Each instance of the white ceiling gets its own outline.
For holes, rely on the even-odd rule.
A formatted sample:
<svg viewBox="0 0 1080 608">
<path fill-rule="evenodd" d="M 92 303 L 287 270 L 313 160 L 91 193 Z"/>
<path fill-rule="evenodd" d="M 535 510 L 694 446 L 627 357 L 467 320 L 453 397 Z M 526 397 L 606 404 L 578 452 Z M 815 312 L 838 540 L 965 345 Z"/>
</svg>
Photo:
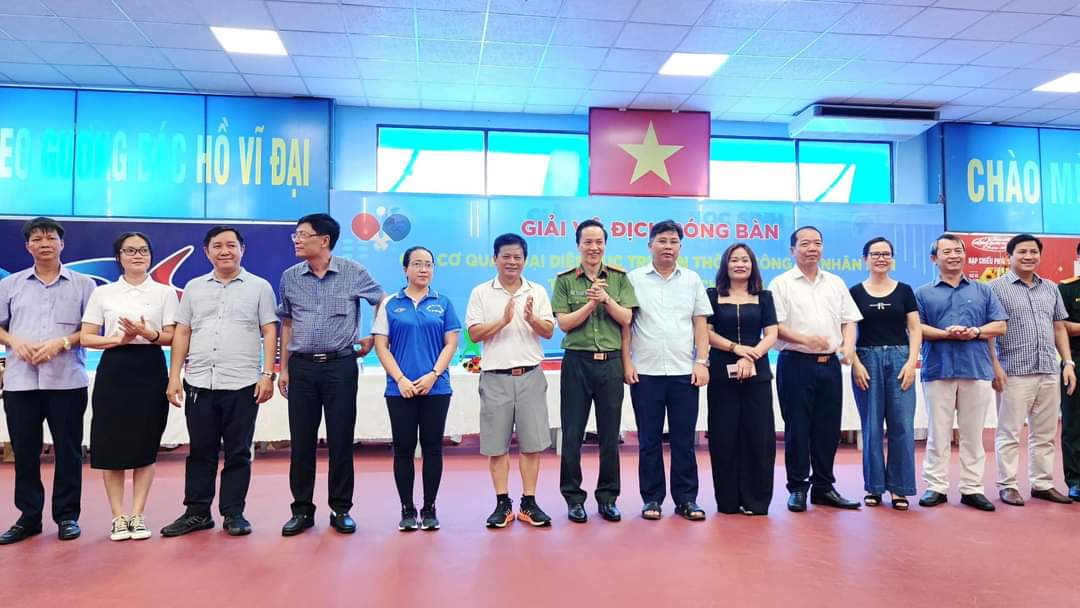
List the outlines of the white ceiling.
<svg viewBox="0 0 1080 608">
<path fill-rule="evenodd" d="M 591 106 L 707 110 L 720 120 L 784 121 L 811 102 L 824 101 L 941 106 L 943 119 L 1080 126 L 1080 96 L 1031 92 L 1032 87 L 1080 68 L 1080 0 L 873 0 L 867 1 L 761 0 L 0 0 L 0 83 L 186 91 L 241 94 L 326 96 L 346 105 L 535 113 L 583 113 Z M 208 25 L 278 29 L 290 56 L 226 55 L 208 29 Z M 733 57 L 710 79 L 659 76 L 655 73 L 671 51 L 730 53 Z"/>
</svg>

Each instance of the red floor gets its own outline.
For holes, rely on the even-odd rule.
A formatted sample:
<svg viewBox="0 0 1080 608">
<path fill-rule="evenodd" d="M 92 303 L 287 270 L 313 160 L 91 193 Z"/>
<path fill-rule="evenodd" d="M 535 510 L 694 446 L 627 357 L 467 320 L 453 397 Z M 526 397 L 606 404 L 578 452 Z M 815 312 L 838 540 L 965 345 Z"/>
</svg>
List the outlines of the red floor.
<svg viewBox="0 0 1080 608">
<path fill-rule="evenodd" d="M 316 528 L 296 538 L 282 538 L 278 530 L 288 516 L 287 452 L 264 455 L 257 460 L 247 510 L 256 532 L 250 537 L 231 538 L 219 529 L 163 540 L 156 532 L 182 511 L 183 454 L 162 454 L 147 516 L 156 536 L 148 541 L 109 542 L 107 535 L 110 519 L 99 474 L 85 469 L 81 540 L 59 543 L 51 523 L 40 537 L 0 549 L 0 606 L 290 606 L 601 606 L 818 606 L 889 605 L 978 606 L 1077 605 L 1076 542 L 1080 507 L 1031 501 L 1022 509 L 999 504 L 997 513 L 982 513 L 960 505 L 954 489 L 948 505 L 902 513 L 886 507 L 848 512 L 813 507 L 805 514 L 790 514 L 784 507 L 782 452 L 778 455 L 777 488 L 770 517 L 715 516 L 707 452 L 700 448 L 701 503 L 711 514 L 705 523 L 688 522 L 672 516 L 669 502 L 662 522 L 646 522 L 637 517 L 636 453 L 627 445 L 622 454 L 624 522 L 608 524 L 592 513 L 588 525 L 570 524 L 557 488 L 558 460 L 554 454 L 544 455 L 539 501 L 556 519 L 552 529 L 533 529 L 516 522 L 505 530 L 489 531 L 482 525 L 493 504 L 485 460 L 469 447 L 449 450 L 439 503 L 442 531 L 405 534 L 396 530 L 398 511 L 388 448 L 373 447 L 357 450 L 356 535 L 343 537 L 328 528 L 326 508 L 320 505 Z M 853 499 L 863 496 L 859 452 L 844 445 L 837 460 L 838 490 Z M 7 527 L 17 516 L 10 498 L 14 467 L 0 465 L 0 525 Z M 596 475 L 596 448 L 585 449 L 586 479 Z M 316 502 L 325 501 L 325 476 L 320 476 Z M 987 454 L 988 479 L 993 480 L 993 454 Z M 515 502 L 521 487 L 514 481 L 511 487 Z M 997 500 L 991 483 L 986 494 Z"/>
</svg>

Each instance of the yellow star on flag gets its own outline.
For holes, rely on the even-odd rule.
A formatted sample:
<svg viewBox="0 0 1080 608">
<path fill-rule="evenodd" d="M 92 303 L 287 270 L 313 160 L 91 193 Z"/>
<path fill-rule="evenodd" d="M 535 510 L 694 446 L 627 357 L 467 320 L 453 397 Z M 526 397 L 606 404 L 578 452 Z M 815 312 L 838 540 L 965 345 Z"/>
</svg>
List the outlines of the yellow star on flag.
<svg viewBox="0 0 1080 608">
<path fill-rule="evenodd" d="M 624 151 L 636 159 L 635 168 L 630 183 L 632 184 L 651 171 L 670 186 L 671 184 L 665 161 L 685 146 L 679 145 L 663 145 L 658 142 L 652 121 L 650 120 L 643 142 L 639 144 L 618 144 Z"/>
</svg>

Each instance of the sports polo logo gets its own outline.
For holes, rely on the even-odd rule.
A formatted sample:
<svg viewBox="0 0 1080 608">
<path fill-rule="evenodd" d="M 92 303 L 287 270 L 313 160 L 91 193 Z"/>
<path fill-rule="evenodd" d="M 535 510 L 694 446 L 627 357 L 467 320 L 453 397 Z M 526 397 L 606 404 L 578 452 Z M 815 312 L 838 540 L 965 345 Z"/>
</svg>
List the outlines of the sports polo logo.
<svg viewBox="0 0 1080 608">
<path fill-rule="evenodd" d="M 425 308 L 429 313 L 440 315 L 444 313 L 444 308 L 439 304 L 430 304 Z"/>
<path fill-rule="evenodd" d="M 404 312 L 407 310 L 405 306 L 401 306 L 394 308 L 393 311 L 395 314 L 399 314 Z"/>
<path fill-rule="evenodd" d="M 372 241 L 376 250 L 387 251 L 390 241 L 402 241 L 411 231 L 411 222 L 408 217 L 400 213 L 390 213 L 384 206 L 378 206 L 374 215 L 366 212 L 357 214 L 351 222 L 352 230 L 356 237 L 363 241 Z"/>
</svg>

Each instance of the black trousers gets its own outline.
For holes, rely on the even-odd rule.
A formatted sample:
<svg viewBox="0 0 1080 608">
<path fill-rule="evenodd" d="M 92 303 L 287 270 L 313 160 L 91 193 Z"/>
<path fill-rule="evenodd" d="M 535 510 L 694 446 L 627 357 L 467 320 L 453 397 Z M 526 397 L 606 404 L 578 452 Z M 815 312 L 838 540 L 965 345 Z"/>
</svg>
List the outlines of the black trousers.
<svg viewBox="0 0 1080 608">
<path fill-rule="evenodd" d="M 1080 389 L 1075 391 L 1070 397 L 1062 384 L 1061 401 L 1062 421 L 1061 442 L 1063 457 L 1064 477 L 1069 488 L 1075 488 L 1080 487 Z M 1073 360 L 1079 360 L 1075 356 Z"/>
<path fill-rule="evenodd" d="M 15 459 L 15 479 L 14 500 L 16 508 L 22 513 L 17 522 L 30 528 L 41 525 L 45 497 L 40 468 L 40 459 L 43 443 L 43 423 L 47 421 L 53 438 L 55 462 L 51 509 L 53 521 L 78 520 L 81 510 L 82 454 L 83 422 L 88 400 L 87 388 L 64 390 L 4 391 L 4 400 L 7 424 Z"/>
<path fill-rule="evenodd" d="M 826 356 L 824 362 L 818 362 L 819 356 L 783 350 L 779 356 L 777 370 L 777 390 L 785 426 L 784 437 L 788 492 L 813 490 L 823 492 L 833 489 L 834 480 L 833 467 L 841 432 L 840 428 L 842 409 L 842 382 L 840 364 L 836 356 Z"/>
<path fill-rule="evenodd" d="M 423 507 L 433 506 L 436 500 L 443 468 L 442 444 L 451 394 L 417 396 L 409 398 L 386 396 L 391 426 L 393 446 L 393 466 L 395 482 L 402 505 L 413 506 L 413 493 L 415 477 L 415 465 L 413 461 L 418 439 L 421 447 L 422 461 Z"/>
<path fill-rule="evenodd" d="M 189 454 L 186 459 L 184 503 L 188 514 L 210 515 L 214 495 L 219 453 L 223 445 L 225 454 L 221 477 L 219 512 L 226 517 L 243 513 L 251 476 L 251 448 L 258 408 L 254 395 L 255 385 L 235 390 L 206 390 L 186 385 L 185 415 L 190 441 Z"/>
<path fill-rule="evenodd" d="M 662 503 L 665 497 L 665 483 L 662 436 L 665 414 L 668 422 L 671 462 L 670 467 L 672 500 L 678 505 L 697 500 L 698 486 L 698 468 L 693 444 L 699 408 L 699 389 L 690 383 L 691 375 L 667 376 L 655 376 L 639 375 L 639 383 L 631 385 L 630 391 L 638 429 L 639 449 L 639 485 L 643 501 Z"/>
<path fill-rule="evenodd" d="M 351 510 L 354 487 L 354 474 L 352 450 L 356 417 L 356 399 L 358 384 L 358 369 L 355 358 L 347 357 L 317 363 L 290 356 L 289 362 L 288 409 L 291 441 L 290 488 L 294 499 L 291 508 L 293 515 L 314 515 L 313 495 L 316 471 L 316 449 L 318 428 L 324 413 L 329 455 L 328 498 L 330 508 L 337 513 L 345 513 Z"/>
<path fill-rule="evenodd" d="M 772 498 L 776 449 L 776 441 L 771 382 L 736 382 L 714 376 L 707 389 L 708 407 L 708 440 L 714 488 L 718 511 L 722 513 L 740 513 L 740 507 L 755 513 L 767 513 Z"/>
<path fill-rule="evenodd" d="M 592 403 L 596 403 L 596 425 L 599 442 L 600 464 L 595 496 L 598 503 L 612 503 L 618 498 L 620 491 L 619 437 L 624 390 L 622 361 L 618 352 L 605 360 L 594 360 L 592 352 L 567 350 L 562 363 L 560 388 L 562 432 L 561 449 L 560 490 L 568 505 L 583 504 L 588 494 L 582 489 L 581 448 Z"/>
</svg>

